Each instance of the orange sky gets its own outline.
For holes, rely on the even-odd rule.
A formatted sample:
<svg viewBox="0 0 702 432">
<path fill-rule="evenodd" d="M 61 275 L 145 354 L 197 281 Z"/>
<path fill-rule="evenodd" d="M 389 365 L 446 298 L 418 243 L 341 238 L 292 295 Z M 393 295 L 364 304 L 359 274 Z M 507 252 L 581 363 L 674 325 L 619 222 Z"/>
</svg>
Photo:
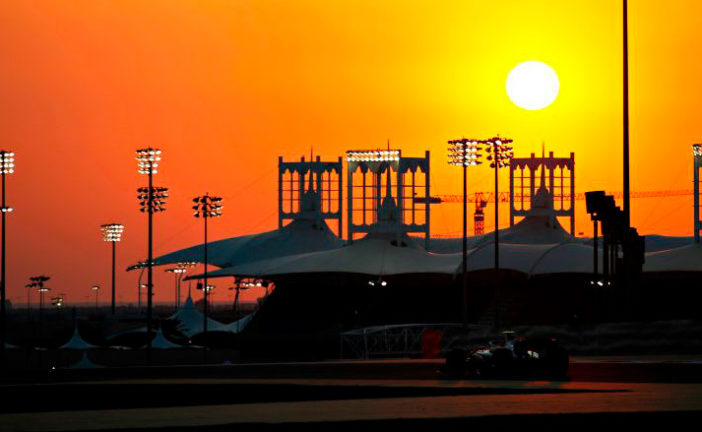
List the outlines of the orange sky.
<svg viewBox="0 0 702 432">
<path fill-rule="evenodd" d="M 137 174 L 134 149 L 147 146 L 162 147 L 165 158 L 156 182 L 172 188 L 167 213 L 156 215 L 156 253 L 163 253 L 201 241 L 201 227 L 188 210 L 190 197 L 207 192 L 225 197 L 225 216 L 210 224 L 213 239 L 273 229 L 276 225 L 276 157 L 297 158 L 313 148 L 325 158 L 334 159 L 347 149 L 382 147 L 388 139 L 406 155 L 421 156 L 426 148 L 432 151 L 432 189 L 437 193 L 460 193 L 459 169 L 445 165 L 445 141 L 462 136 L 489 137 L 497 133 L 514 139 L 517 157 L 540 151 L 542 141 L 559 156 L 576 152 L 576 190 L 621 190 L 621 9 L 619 1 L 374 1 L 169 0 L 61 1 L 4 0 L 0 5 L 0 147 L 16 151 L 17 172 L 8 179 L 8 203 L 15 208 L 8 221 L 8 297 L 23 303 L 28 276 L 50 274 L 53 291 L 66 293 L 68 301 L 86 301 L 93 283 L 109 288 L 108 247 L 100 240 L 99 225 L 118 220 L 126 225 L 125 238 L 118 248 L 119 269 L 145 256 L 146 218 L 139 212 L 134 190 L 146 180 Z M 700 66 L 702 7 L 693 1 L 630 1 L 631 131 L 631 190 L 692 189 L 690 144 L 701 139 L 696 121 L 702 117 Z M 503 88 L 508 71 L 523 60 L 541 60 L 551 65 L 559 75 L 562 91 L 553 105 L 539 112 L 525 111 L 511 104 Z M 632 223 L 644 234 L 691 235 L 692 197 L 632 200 Z M 433 233 L 460 232 L 460 206 L 447 204 L 432 209 Z M 470 171 L 469 190 L 491 190 L 491 178 L 485 166 Z M 157 270 L 156 301 L 172 299 L 172 277 Z M 118 274 L 122 301 L 135 299 L 136 274 Z M 588 215 L 578 206 L 577 231 L 590 232 Z M 232 297 L 223 281 L 215 300 Z M 490 208 L 485 223 L 491 228 Z"/>
</svg>

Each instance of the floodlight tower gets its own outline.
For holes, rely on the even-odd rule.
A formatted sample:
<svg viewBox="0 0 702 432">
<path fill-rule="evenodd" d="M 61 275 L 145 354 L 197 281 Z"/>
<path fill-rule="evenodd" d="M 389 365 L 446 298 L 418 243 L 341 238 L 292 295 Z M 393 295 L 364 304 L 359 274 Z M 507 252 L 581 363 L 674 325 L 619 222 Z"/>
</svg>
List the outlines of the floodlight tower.
<svg viewBox="0 0 702 432">
<path fill-rule="evenodd" d="M 103 241 L 112 243 L 112 261 L 111 284 L 111 314 L 115 315 L 115 279 L 116 245 L 117 242 L 121 241 L 122 234 L 124 230 L 124 226 L 117 223 L 112 223 L 108 224 L 105 224 L 100 227 L 103 235 Z"/>
<path fill-rule="evenodd" d="M 153 175 L 157 173 L 158 164 L 161 159 L 161 150 L 149 147 L 136 150 L 136 158 L 138 162 L 138 173 L 148 175 L 148 187 L 141 187 L 137 189 L 141 207 L 140 211 L 148 214 L 148 226 L 147 291 L 147 354 L 148 362 L 151 363 L 152 345 L 151 330 L 152 330 L 153 274 L 153 213 L 165 211 L 165 201 L 168 196 L 166 187 L 153 187 Z"/>
<path fill-rule="evenodd" d="M 695 243 L 700 243 L 700 231 L 702 228 L 702 221 L 700 221 L 700 169 L 702 166 L 702 144 L 692 144 L 693 156 L 693 160 L 694 172 L 693 176 L 694 180 L 694 239 Z"/>
<path fill-rule="evenodd" d="M 47 292 L 51 289 L 44 286 L 44 283 L 51 279 L 50 277 L 41 275 L 43 276 L 30 277 L 31 283 L 27 286 L 37 288 L 40 296 L 39 311 L 39 319 L 41 324 L 42 315 L 43 311 L 43 298 L 44 292 Z"/>
<path fill-rule="evenodd" d="M 203 318 L 204 322 L 203 327 L 203 332 L 206 336 L 207 331 L 208 299 L 209 286 L 207 282 L 208 278 L 207 274 L 208 258 L 208 219 L 222 216 L 222 198 L 207 194 L 193 198 L 195 205 L 191 208 L 195 210 L 194 215 L 197 218 L 202 218 L 204 222 L 204 252 L 203 256 L 204 270 L 203 280 L 204 309 Z"/>
<path fill-rule="evenodd" d="M 91 288 L 91 289 L 95 294 L 95 308 L 96 314 L 98 311 L 98 296 L 100 288 L 98 285 L 93 285 Z"/>
<path fill-rule="evenodd" d="M 166 272 L 173 273 L 175 277 L 175 301 L 174 306 L 177 311 L 180 307 L 181 293 L 181 282 L 186 272 L 188 267 L 193 267 L 198 263 L 194 262 L 180 262 L 182 263 L 177 263 L 175 267 L 171 268 L 165 270 Z"/>
<path fill-rule="evenodd" d="M 499 169 L 508 166 L 513 155 L 513 147 L 510 145 L 514 140 L 502 138 L 498 136 L 482 142 L 486 145 L 487 158 L 490 162 L 490 167 L 494 169 L 495 201 L 495 217 L 494 240 L 494 257 L 495 279 L 495 327 L 499 328 L 499 309 L 500 305 L 499 292 L 499 200 L 498 173 Z"/>
<path fill-rule="evenodd" d="M 2 183 L 1 187 L 2 191 L 2 201 L 0 209 L 2 216 L 1 236 L 2 234 L 1 252 L 2 256 L 1 260 L 0 279 L 0 312 L 1 316 L 0 321 L 0 345 L 4 354 L 6 335 L 6 214 L 14 210 L 6 205 L 6 175 L 14 173 L 14 154 L 12 151 L 0 150 L 0 174 Z"/>
<path fill-rule="evenodd" d="M 463 215 L 462 226 L 463 230 L 462 245 L 462 316 L 464 325 L 466 328 L 468 323 L 467 300 L 467 167 L 481 164 L 480 158 L 481 156 L 479 142 L 476 140 L 462 138 L 458 140 L 448 140 L 449 147 L 448 160 L 449 165 L 456 165 L 462 167 L 463 181 Z"/>
</svg>

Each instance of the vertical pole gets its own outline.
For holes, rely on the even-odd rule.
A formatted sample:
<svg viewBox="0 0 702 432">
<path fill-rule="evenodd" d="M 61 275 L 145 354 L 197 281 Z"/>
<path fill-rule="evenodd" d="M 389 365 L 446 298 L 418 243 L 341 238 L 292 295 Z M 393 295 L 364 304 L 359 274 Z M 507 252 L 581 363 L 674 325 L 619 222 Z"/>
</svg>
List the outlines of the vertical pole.
<svg viewBox="0 0 702 432">
<path fill-rule="evenodd" d="M 468 328 L 468 312 L 467 297 L 468 299 L 467 286 L 467 167 L 465 164 L 466 151 L 464 147 L 464 156 L 462 168 L 463 184 L 463 214 L 462 227 L 463 231 L 462 246 L 462 315 L 464 328 Z"/>
<path fill-rule="evenodd" d="M 378 170 L 375 174 L 374 172 L 375 188 L 374 213 L 373 218 L 373 222 L 376 223 L 380 221 L 379 216 L 379 211 L 381 207 L 382 199 L 382 164 L 378 165 Z"/>
<path fill-rule="evenodd" d="M 148 232 L 147 275 L 147 362 L 150 366 L 152 363 L 152 340 L 151 336 L 152 328 L 152 299 L 153 277 L 153 267 L 152 269 L 153 259 L 152 255 L 153 251 L 153 196 L 153 168 L 149 166 L 148 179 L 148 206 L 147 210 L 148 218 Z"/>
<path fill-rule="evenodd" d="M 572 151 L 570 155 L 571 163 L 569 168 L 570 170 L 570 221 L 571 235 L 574 236 L 576 235 L 575 230 L 575 186 L 574 163 L 574 154 Z"/>
<path fill-rule="evenodd" d="M 593 221 L 593 233 L 594 231 L 593 240 L 593 280 L 596 284 L 598 276 L 598 222 L 595 218 Z"/>
<path fill-rule="evenodd" d="M 137 310 L 140 315 L 141 312 L 141 298 L 142 282 L 143 274 L 145 269 L 142 265 L 138 281 L 138 291 L 137 289 L 138 299 Z"/>
<path fill-rule="evenodd" d="M 352 183 L 353 175 L 353 171 L 355 167 L 354 163 L 350 162 L 347 162 L 347 238 L 348 244 L 351 244 L 353 240 L 353 230 L 352 226 L 353 222 L 353 181 Z M 364 216 L 365 214 L 365 196 L 363 200 Z M 343 173 L 340 173 L 340 179 Z M 365 194 L 365 186 L 363 190 Z M 365 173 L 364 178 L 365 180 Z"/>
<path fill-rule="evenodd" d="M 515 207 L 514 202 L 515 204 L 514 197 L 514 171 L 517 166 L 510 161 L 509 182 L 509 188 L 510 210 L 510 227 L 514 226 L 514 215 Z M 523 196 L 522 198 L 522 208 L 523 206 Z M 521 182 L 523 186 L 523 178 Z"/>
<path fill-rule="evenodd" d="M 699 167 L 697 161 L 697 156 L 695 156 L 693 161 L 694 169 L 693 177 L 694 181 L 694 196 L 693 200 L 694 204 L 694 239 L 695 243 L 700 243 L 700 237 L 699 233 L 700 229 L 700 217 L 699 213 L 700 207 L 699 198 L 700 194 L 699 185 Z M 3 221 L 4 219 L 4 213 L 3 215 Z M 3 238 L 4 240 L 4 233 Z M 4 251 L 3 256 L 4 258 Z M 4 222 L 3 225 L 4 228 Z"/>
<path fill-rule="evenodd" d="M 283 164 L 283 160 L 282 156 L 279 156 L 278 179 L 278 229 L 282 228 L 283 224 Z"/>
<path fill-rule="evenodd" d="M 425 151 L 426 161 L 425 184 L 425 222 L 426 226 L 425 247 L 428 250 L 430 246 L 430 227 L 431 229 L 430 220 L 431 211 L 430 200 L 430 151 Z"/>
<path fill-rule="evenodd" d="M 337 199 L 338 203 L 338 207 L 337 210 L 339 215 L 338 222 L 338 235 L 339 239 L 343 239 L 343 201 L 342 197 L 343 187 L 343 181 L 342 158 L 339 156 L 338 161 L 339 171 L 337 172 L 338 184 L 338 195 Z M 330 171 L 330 176 L 331 174 L 335 171 Z"/>
<path fill-rule="evenodd" d="M 111 294 L 111 314 L 114 315 L 115 313 L 115 284 L 116 250 L 116 242 L 112 241 L 112 263 L 111 286 L 112 291 Z"/>
<path fill-rule="evenodd" d="M 208 244 L 207 246 L 208 238 L 207 234 L 208 222 L 208 204 L 206 201 L 203 205 L 204 231 L 204 286 L 203 284 L 204 299 L 203 333 L 204 337 L 207 340 L 208 325 L 208 280 L 207 276 L 208 258 Z M 203 350 L 205 358 L 205 363 L 207 360 L 207 341 L 203 342 Z"/>
<path fill-rule="evenodd" d="M 0 312 L 2 316 L 1 318 L 0 343 L 3 355 L 3 363 L 4 361 L 6 339 L 6 200 L 5 193 L 6 175 L 4 171 L 4 167 L 2 167 L 2 191 L 2 232 L 1 255 L 2 253 L 0 276 Z"/>
<path fill-rule="evenodd" d="M 630 202 L 629 179 L 629 110 L 628 67 L 628 31 L 627 0 L 623 0 L 623 178 L 623 191 L 624 199 L 623 204 L 625 216 L 625 226 L 630 227 Z"/>
<path fill-rule="evenodd" d="M 610 251 L 610 240 L 608 232 L 606 232 L 610 230 L 605 231 L 605 224 L 603 220 L 602 232 L 603 246 L 603 280 L 605 284 L 609 281 L 610 267 L 610 257 L 609 259 Z"/>
<path fill-rule="evenodd" d="M 496 146 L 493 146 L 494 165 L 495 197 L 495 209 L 494 248 L 495 284 L 495 328 L 499 328 L 500 312 L 499 313 L 500 304 L 499 281 L 499 198 L 498 177 L 499 163 L 496 150 L 497 150 Z"/>
</svg>

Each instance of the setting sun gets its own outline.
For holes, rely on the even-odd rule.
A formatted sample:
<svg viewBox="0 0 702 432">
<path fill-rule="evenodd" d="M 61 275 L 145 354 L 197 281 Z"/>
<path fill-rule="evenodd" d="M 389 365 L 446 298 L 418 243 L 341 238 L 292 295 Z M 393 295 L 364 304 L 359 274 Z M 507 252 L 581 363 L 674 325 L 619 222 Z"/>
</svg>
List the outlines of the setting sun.
<svg viewBox="0 0 702 432">
<path fill-rule="evenodd" d="M 516 105 L 527 110 L 540 110 L 550 105 L 556 98 L 558 94 L 560 85 L 558 77 L 553 68 L 543 62 L 537 61 L 526 61 L 515 66 L 510 72 L 507 78 L 506 85 L 506 91 L 511 101 Z"/>
</svg>

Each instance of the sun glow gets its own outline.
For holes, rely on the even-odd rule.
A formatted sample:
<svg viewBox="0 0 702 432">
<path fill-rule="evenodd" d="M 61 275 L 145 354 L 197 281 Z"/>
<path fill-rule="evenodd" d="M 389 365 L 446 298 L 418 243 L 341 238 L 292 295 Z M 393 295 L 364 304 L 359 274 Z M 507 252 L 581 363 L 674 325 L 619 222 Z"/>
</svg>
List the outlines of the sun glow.
<svg viewBox="0 0 702 432">
<path fill-rule="evenodd" d="M 557 75 L 553 68 L 543 62 L 537 61 L 526 61 L 515 66 L 510 72 L 506 81 L 506 91 L 511 101 L 516 105 L 527 110 L 540 110 L 550 105 L 556 98 L 558 94 L 560 86 L 559 80 Z"/>
</svg>

